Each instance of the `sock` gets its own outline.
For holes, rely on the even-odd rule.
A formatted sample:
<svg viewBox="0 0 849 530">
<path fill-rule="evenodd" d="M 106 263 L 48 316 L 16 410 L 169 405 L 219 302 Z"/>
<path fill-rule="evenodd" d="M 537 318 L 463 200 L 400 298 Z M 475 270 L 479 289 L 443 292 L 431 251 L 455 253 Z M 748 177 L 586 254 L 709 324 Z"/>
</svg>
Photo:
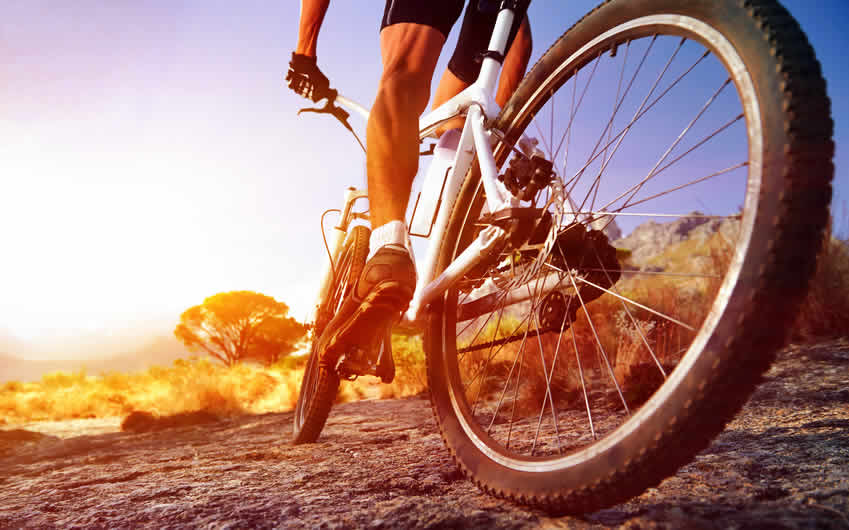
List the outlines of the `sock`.
<svg viewBox="0 0 849 530">
<path fill-rule="evenodd" d="M 371 232 L 369 244 L 369 254 L 367 259 L 370 259 L 381 247 L 390 245 L 406 249 L 412 257 L 412 249 L 406 225 L 403 221 L 395 220 L 387 223 L 375 229 Z"/>
</svg>

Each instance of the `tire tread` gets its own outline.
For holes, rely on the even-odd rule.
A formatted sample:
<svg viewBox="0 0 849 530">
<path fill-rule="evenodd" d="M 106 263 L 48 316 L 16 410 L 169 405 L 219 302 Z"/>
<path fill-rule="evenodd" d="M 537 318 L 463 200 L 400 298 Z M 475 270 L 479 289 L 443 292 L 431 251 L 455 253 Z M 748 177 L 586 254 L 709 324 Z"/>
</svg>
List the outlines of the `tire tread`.
<svg viewBox="0 0 849 530">
<path fill-rule="evenodd" d="M 692 388 L 691 400 L 661 428 L 650 444 L 642 448 L 620 469 L 614 469 L 591 484 L 529 496 L 521 487 L 507 488 L 484 482 L 458 456 L 441 421 L 436 422 L 458 468 L 480 488 L 493 496 L 559 513 L 589 512 L 624 501 L 661 482 L 709 445 L 743 406 L 773 361 L 777 351 L 785 342 L 795 311 L 806 291 L 808 281 L 814 270 L 824 228 L 828 220 L 834 148 L 831 110 L 820 66 L 806 37 L 795 19 L 774 0 L 729 0 L 727 4 L 747 15 L 769 51 L 779 90 L 785 131 L 783 189 L 779 214 L 775 216 L 773 239 L 767 261 L 761 269 L 747 306 L 743 308 L 738 328 L 747 332 L 734 334 L 724 344 L 730 354 L 713 364 L 712 371 L 698 387 Z M 538 82 L 550 68 L 549 62 L 556 60 L 558 43 L 569 38 L 571 31 L 618 0 L 607 0 L 574 24 L 542 57 L 530 71 L 516 93 L 522 93 L 525 84 Z M 436 401 L 431 398 L 435 417 L 440 418 Z M 433 374 L 428 369 L 429 387 L 434 388 Z M 723 395 L 722 401 L 706 399 L 712 395 Z M 502 114 L 511 112 L 509 101 Z M 700 436 L 684 436 L 694 431 Z"/>
</svg>

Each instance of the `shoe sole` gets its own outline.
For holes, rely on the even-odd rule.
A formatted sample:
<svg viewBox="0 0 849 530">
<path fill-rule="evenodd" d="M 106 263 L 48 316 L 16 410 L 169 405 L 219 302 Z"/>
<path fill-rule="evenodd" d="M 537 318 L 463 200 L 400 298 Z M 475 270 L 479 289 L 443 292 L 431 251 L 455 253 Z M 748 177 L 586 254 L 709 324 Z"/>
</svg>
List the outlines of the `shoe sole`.
<svg viewBox="0 0 849 530">
<path fill-rule="evenodd" d="M 327 338 L 322 337 L 322 344 L 318 346 L 323 349 L 322 364 L 333 369 L 344 346 L 351 346 L 368 351 L 376 351 L 389 330 L 399 321 L 402 313 L 407 307 L 412 296 L 410 289 L 399 282 L 387 281 L 380 284 L 361 301 L 351 315 L 336 327 L 332 321 L 328 325 L 328 329 L 336 328 Z M 339 313 L 346 314 L 344 306 Z M 352 299 L 349 303 L 356 304 Z"/>
</svg>

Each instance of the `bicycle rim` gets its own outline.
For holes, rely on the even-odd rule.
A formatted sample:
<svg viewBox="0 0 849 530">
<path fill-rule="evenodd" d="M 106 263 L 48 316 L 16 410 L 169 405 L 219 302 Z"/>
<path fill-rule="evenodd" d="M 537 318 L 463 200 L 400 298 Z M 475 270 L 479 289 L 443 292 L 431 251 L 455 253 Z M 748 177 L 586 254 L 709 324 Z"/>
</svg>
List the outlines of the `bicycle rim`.
<svg viewBox="0 0 849 530">
<path fill-rule="evenodd" d="M 302 381 L 294 415 L 293 438 L 294 443 L 306 443 L 315 441 L 322 430 L 337 392 L 340 381 L 335 373 L 322 367 L 320 361 L 320 354 L 315 347 L 319 337 L 324 330 L 324 326 L 339 309 L 362 271 L 368 250 L 369 231 L 366 227 L 358 225 L 352 228 L 335 267 L 335 276 L 327 299 L 318 312 L 317 326 L 313 333 L 314 338 Z"/>
<path fill-rule="evenodd" d="M 793 164 L 775 157 L 775 147 L 793 140 L 773 133 L 774 122 L 789 119 L 764 88 L 774 84 L 763 42 L 751 49 L 755 15 L 728 1 L 677 6 L 675 2 L 642 0 L 627 5 L 645 9 L 644 16 L 631 16 L 619 1 L 603 6 L 577 24 L 540 61 L 498 120 L 506 137 L 495 153 L 501 163 L 510 164 L 522 131 L 536 138 L 559 179 L 536 197 L 534 206 L 548 211 L 549 241 L 513 250 L 445 296 L 432 322 L 429 358 L 434 407 L 445 437 L 462 468 L 483 486 L 497 494 L 534 503 L 583 508 L 601 506 L 634 494 L 671 472 L 704 445 L 745 399 L 783 337 L 780 329 L 756 351 L 744 351 L 741 326 L 753 317 L 751 301 L 769 291 L 758 276 L 765 267 L 778 277 L 796 273 L 769 255 L 776 228 L 768 216 L 782 216 L 778 196 L 787 195 L 786 169 Z M 473 174 L 453 215 L 456 243 L 444 247 L 443 264 L 464 248 L 475 234 L 484 195 Z M 728 383 L 727 403 L 696 433 L 681 426 L 697 426 L 692 412 L 724 384 Z M 810 273 L 824 216 L 817 211 L 810 242 L 791 241 L 804 262 L 799 274 Z M 788 290 L 786 307 L 769 309 L 782 325 L 790 320 L 803 287 Z M 754 374 L 728 378 L 735 357 Z M 651 466 L 618 485 L 612 476 Z M 661 462 L 664 446 L 681 437 L 667 462 Z M 750 18 L 728 22 L 726 7 Z M 828 174 L 815 184 L 827 190 Z M 789 213 L 780 222 L 799 222 Z"/>
</svg>

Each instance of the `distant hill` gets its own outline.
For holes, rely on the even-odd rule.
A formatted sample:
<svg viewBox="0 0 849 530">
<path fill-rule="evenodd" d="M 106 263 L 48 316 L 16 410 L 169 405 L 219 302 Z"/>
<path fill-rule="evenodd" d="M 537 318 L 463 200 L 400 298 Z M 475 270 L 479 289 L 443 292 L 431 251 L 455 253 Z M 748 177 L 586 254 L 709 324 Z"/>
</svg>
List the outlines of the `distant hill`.
<svg viewBox="0 0 849 530">
<path fill-rule="evenodd" d="M 31 347 L 23 341 L 19 339 L 5 329 L 0 328 L 0 357 L 7 356 L 27 357 L 31 352 Z"/>
<path fill-rule="evenodd" d="M 700 243 L 704 243 L 715 233 L 721 234 L 725 239 L 730 241 L 734 239 L 739 228 L 739 220 L 731 218 L 718 219 L 705 216 L 700 212 L 696 211 L 682 218 L 670 222 L 660 223 L 650 220 L 639 225 L 627 236 L 611 241 L 613 246 L 631 251 L 630 262 L 641 268 L 645 267 L 676 245 L 689 240 Z"/>
<path fill-rule="evenodd" d="M 133 372 L 142 371 L 154 365 L 169 366 L 177 359 L 196 355 L 189 352 L 175 338 L 163 335 L 154 337 L 141 344 L 110 357 L 103 357 L 92 359 L 29 360 L 0 351 L 0 383 L 8 381 L 35 381 L 40 379 L 44 374 L 59 371 L 69 372 L 83 370 L 90 375 L 97 375 L 104 372 Z"/>
</svg>

